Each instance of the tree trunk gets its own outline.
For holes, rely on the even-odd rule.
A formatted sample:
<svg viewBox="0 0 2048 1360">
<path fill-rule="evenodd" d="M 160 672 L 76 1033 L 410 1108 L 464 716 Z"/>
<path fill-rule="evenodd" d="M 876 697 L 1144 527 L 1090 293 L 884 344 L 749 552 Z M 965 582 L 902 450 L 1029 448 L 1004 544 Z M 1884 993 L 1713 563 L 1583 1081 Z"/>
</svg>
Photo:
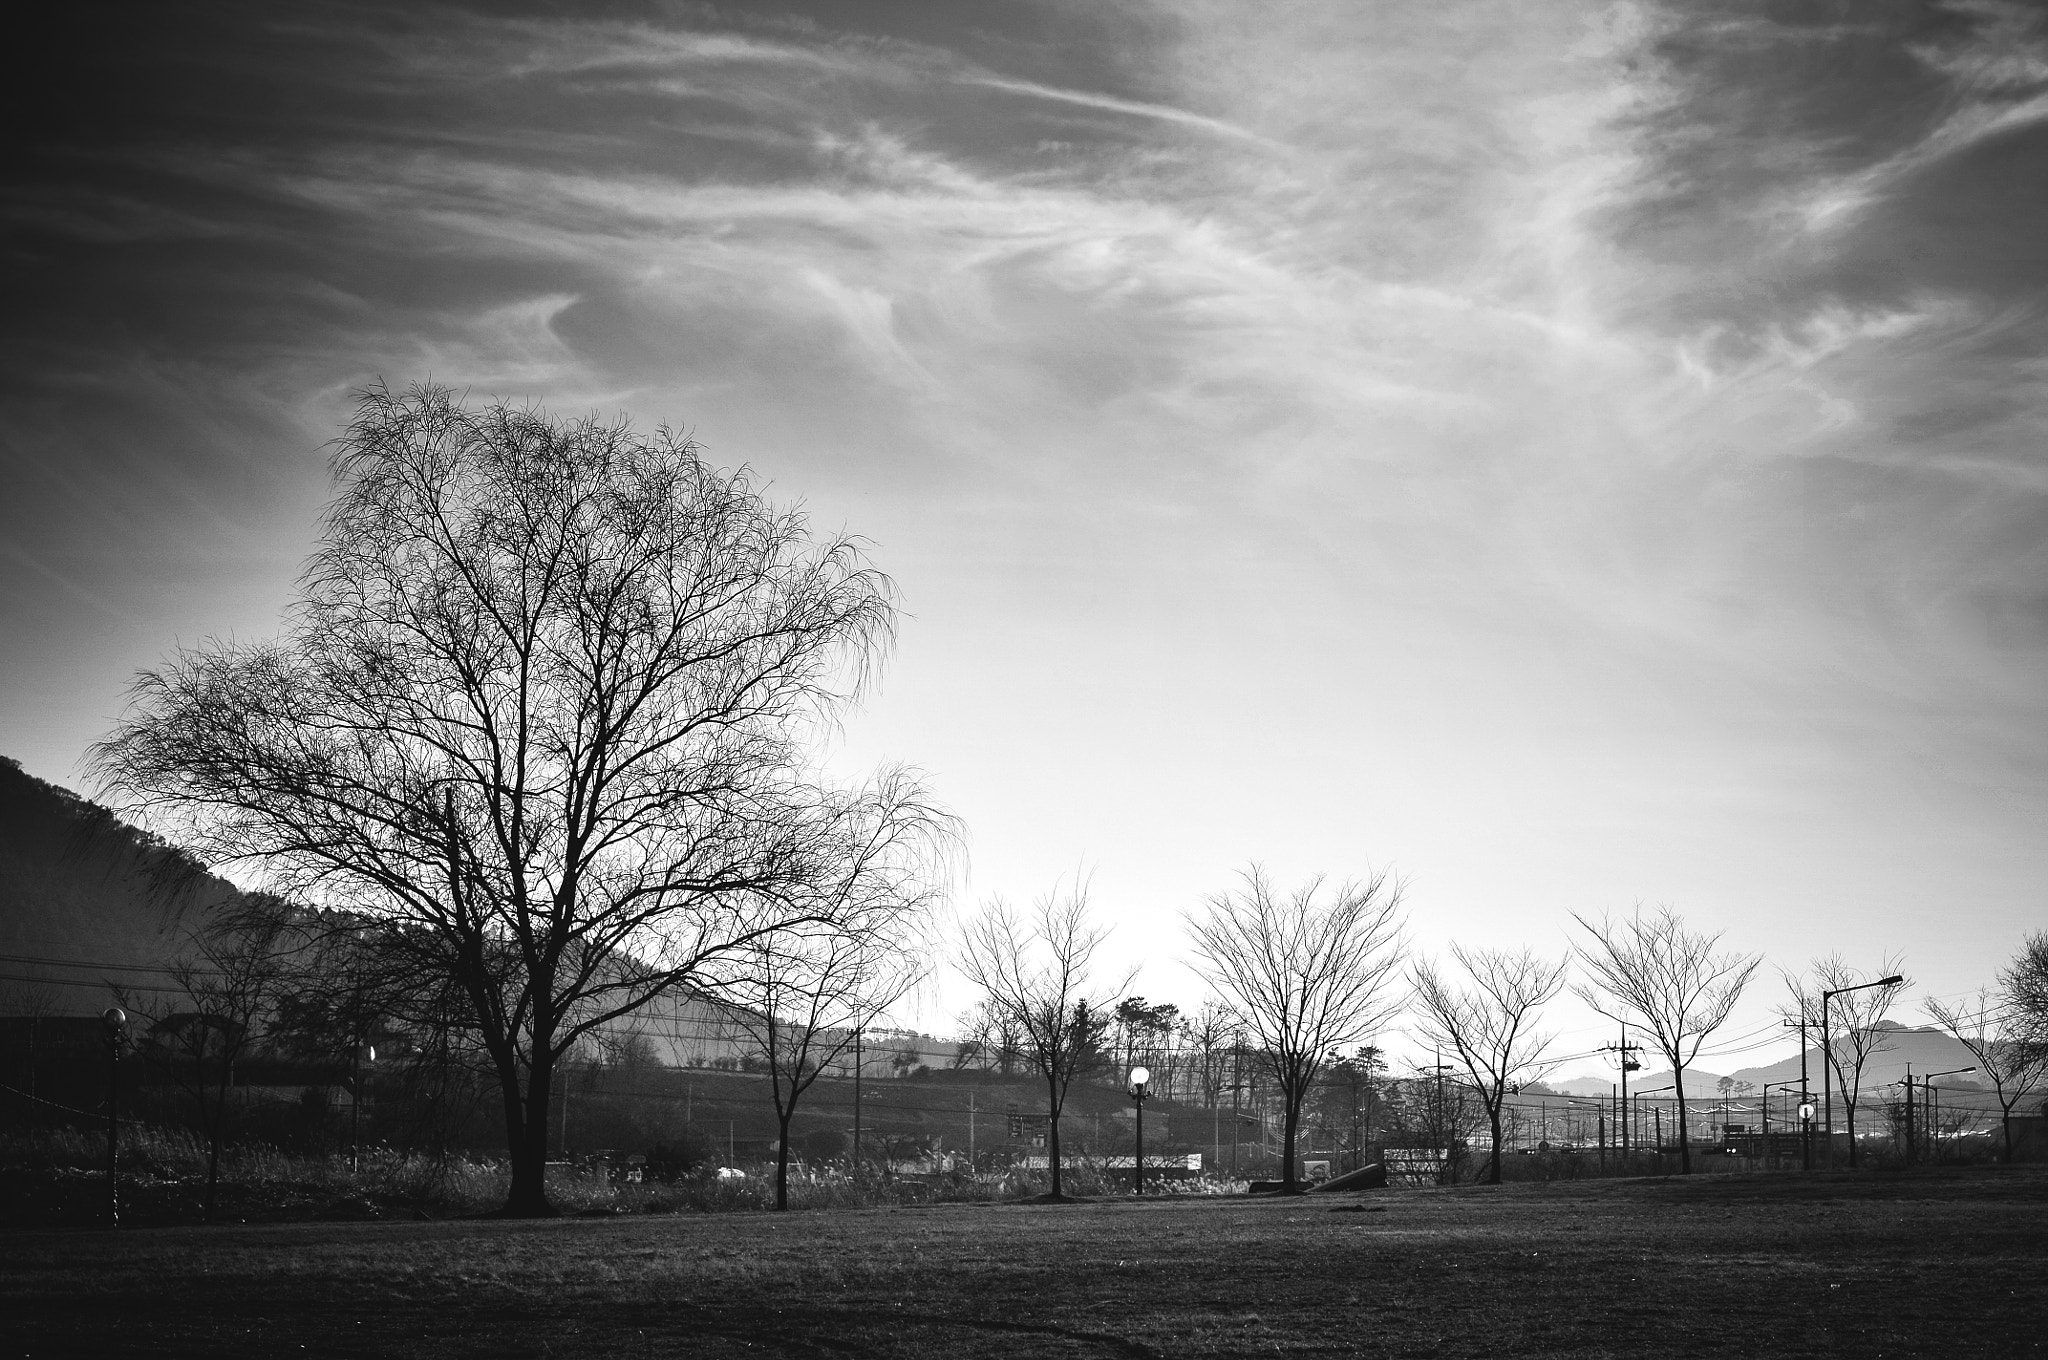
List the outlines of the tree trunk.
<svg viewBox="0 0 2048 1360">
<path fill-rule="evenodd" d="M 1498 1185 L 1502 1183 L 1502 1160 L 1501 1151 L 1502 1117 L 1501 1100 L 1497 1099 L 1489 1108 L 1490 1122 L 1493 1141 L 1489 1172 L 1489 1180 L 1491 1184 Z"/>
<path fill-rule="evenodd" d="M 1047 1140 L 1050 1175 L 1050 1193 L 1055 1198 L 1062 1197 L 1062 1182 L 1060 1158 L 1059 1125 L 1059 1106 L 1056 1089 L 1049 1091 L 1048 1135 Z"/>
<path fill-rule="evenodd" d="M 1283 1193 L 1292 1194 L 1300 1192 L 1297 1170 L 1296 1147 L 1301 1107 L 1307 1091 L 1303 1088 L 1299 1090 L 1289 1089 L 1283 1092 L 1286 1103 L 1283 1146 L 1283 1166 L 1282 1183 Z"/>
<path fill-rule="evenodd" d="M 1681 1174 L 1689 1175 L 1691 1171 L 1689 1133 L 1683 1084 L 1682 1068 L 1674 1063 L 1675 1122 L 1677 1123 L 1681 1155 Z"/>
<path fill-rule="evenodd" d="M 2003 1160 L 2008 1164 L 2012 1164 L 2014 1157 L 2014 1148 L 2012 1122 L 2009 1106 L 2002 1110 L 2001 1120 L 2004 1138 L 2004 1155 Z"/>
<path fill-rule="evenodd" d="M 779 1111 L 779 1136 L 776 1175 L 776 1211 L 786 1211 L 789 1156 L 790 1125 L 793 1114 L 793 1102 L 786 1111 Z"/>
<path fill-rule="evenodd" d="M 1855 1117 L 1856 1105 L 1845 1095 L 1844 1099 L 1849 1137 L 1849 1167 L 1854 1170 L 1859 1164 Z"/>
<path fill-rule="evenodd" d="M 553 1060 L 537 1056 L 528 1076 L 526 1098 L 522 1106 L 516 1088 L 506 1090 L 508 1137 L 513 1176 L 507 1199 L 498 1216 L 511 1218 L 552 1217 L 558 1213 L 546 1196 L 545 1177 L 548 1147 L 548 1126 Z"/>
</svg>

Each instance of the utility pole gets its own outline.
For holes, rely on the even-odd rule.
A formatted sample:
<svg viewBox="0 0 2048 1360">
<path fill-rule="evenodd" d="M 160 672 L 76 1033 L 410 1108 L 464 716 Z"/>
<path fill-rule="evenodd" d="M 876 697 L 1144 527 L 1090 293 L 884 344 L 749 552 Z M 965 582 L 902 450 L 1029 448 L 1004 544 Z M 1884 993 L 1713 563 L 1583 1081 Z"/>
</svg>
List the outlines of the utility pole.
<svg viewBox="0 0 2048 1360">
<path fill-rule="evenodd" d="M 970 1104 L 969 1112 L 970 1116 L 970 1170 L 975 1166 L 976 1130 L 976 1116 L 975 1093 L 971 1088 L 969 1092 Z"/>
<path fill-rule="evenodd" d="M 1619 1147 L 1624 1159 L 1630 1148 L 1630 1136 L 1628 1113 L 1628 1074 L 1642 1065 L 1630 1055 L 1641 1051 L 1640 1045 L 1633 1045 L 1628 1042 L 1627 1027 L 1625 1023 L 1621 1027 L 1620 1043 L 1616 1046 L 1609 1046 L 1609 1050 L 1619 1053 L 1621 1074 L 1618 1123 L 1620 1132 Z"/>
<path fill-rule="evenodd" d="M 1829 1022 L 1828 1008 L 1832 993 L 1823 989 L 1821 1015 L 1824 1099 L 1823 1108 L 1824 1138 L 1824 1157 L 1826 1169 L 1831 1171 L 1834 1166 L 1834 1132 L 1832 1122 L 1831 1043 L 1831 1026 Z"/>
<path fill-rule="evenodd" d="M 861 1079 L 863 1031 L 857 1025 L 854 1034 L 855 1057 L 854 1084 L 854 1120 L 852 1158 L 854 1170 L 857 1178 L 860 1163 L 861 1149 Z"/>
<path fill-rule="evenodd" d="M 1786 1020 L 1781 1022 L 1785 1028 L 1796 1028 L 1799 1032 L 1800 1056 L 1800 1099 L 1802 1107 L 1810 1105 L 1806 1014 L 1802 1000 L 1798 1021 Z M 1802 1171 L 1811 1171 L 1811 1119 L 1802 1115 Z"/>
<path fill-rule="evenodd" d="M 1242 1085 L 1242 1034 L 1240 1030 L 1233 1045 L 1232 1058 L 1232 1094 L 1233 1102 L 1232 1141 L 1230 1168 L 1232 1180 L 1236 1178 L 1238 1170 Z"/>
<path fill-rule="evenodd" d="M 1909 1166 L 1917 1161 L 1914 1121 L 1913 1078 L 1909 1061 L 1906 1067 L 1905 1092 L 1906 1096 L 1905 1125 L 1905 1160 Z"/>
</svg>

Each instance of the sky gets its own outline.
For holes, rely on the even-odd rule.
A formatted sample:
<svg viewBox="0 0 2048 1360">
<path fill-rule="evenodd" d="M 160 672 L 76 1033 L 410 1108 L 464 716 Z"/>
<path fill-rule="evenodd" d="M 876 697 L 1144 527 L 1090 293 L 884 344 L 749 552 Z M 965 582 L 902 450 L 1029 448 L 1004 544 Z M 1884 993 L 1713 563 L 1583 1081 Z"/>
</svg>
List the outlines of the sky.
<svg viewBox="0 0 2048 1360">
<path fill-rule="evenodd" d="M 508 6 L 251 3 L 42 17 L 14 47 L 0 229 L 0 751 L 74 788 L 135 673 L 183 643 L 274 634 L 327 492 L 326 449 L 365 383 L 440 381 L 472 394 L 673 425 L 871 547 L 908 610 L 885 681 L 829 755 L 836 768 L 912 763 L 969 828 L 960 907 L 1084 880 L 1140 993 L 1195 1005 L 1180 918 L 1258 862 L 1286 882 L 1390 870 L 1405 886 L 1410 944 L 1567 948 L 1584 917 L 1665 904 L 1767 963 L 1705 1067 L 1726 1071 L 1778 1055 L 1779 973 L 1833 950 L 1872 974 L 1895 955 L 1917 984 L 1902 1010 L 1984 986 L 2048 910 L 2048 26 L 2037 7 L 1994 3 L 1101 3 L 1066 0 Z M 1562 1054 L 1609 1042 L 1612 1027 L 1571 1001 L 1552 1012 Z M 942 1030 L 970 997 L 943 975 L 912 1020 Z"/>
</svg>

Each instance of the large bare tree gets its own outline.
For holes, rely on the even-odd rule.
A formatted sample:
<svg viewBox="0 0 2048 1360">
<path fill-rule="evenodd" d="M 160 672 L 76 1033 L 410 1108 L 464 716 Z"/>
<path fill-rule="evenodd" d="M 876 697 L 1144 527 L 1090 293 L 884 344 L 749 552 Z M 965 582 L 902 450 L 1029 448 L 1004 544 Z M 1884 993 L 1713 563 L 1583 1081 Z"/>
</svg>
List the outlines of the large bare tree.
<svg viewBox="0 0 2048 1360">
<path fill-rule="evenodd" d="M 2027 938 L 2015 960 L 1999 973 L 2000 991 L 2018 1029 L 2038 1044 L 2048 1047 L 2048 932 L 2035 932 Z"/>
<path fill-rule="evenodd" d="M 1053 890 L 1024 916 L 1000 898 L 991 901 L 966 925 L 957 962 L 961 972 L 983 992 L 988 1014 L 996 1026 L 1015 1036 L 1024 1059 L 1047 1086 L 1050 1197 L 1063 1198 L 1059 1124 L 1070 1085 L 1102 1062 L 1101 1046 L 1115 1001 L 1129 984 L 1129 976 L 1104 989 L 1094 981 L 1095 957 L 1108 931 L 1090 920 L 1086 887 L 1077 883 L 1070 891 Z"/>
<path fill-rule="evenodd" d="M 812 740 L 872 674 L 894 631 L 893 591 L 851 538 L 814 535 L 803 513 L 770 503 L 743 473 L 713 468 L 688 439 L 502 404 L 472 407 L 431 386 L 397 394 L 367 390 L 332 460 L 337 489 L 281 638 L 263 643 L 205 642 L 139 677 L 125 719 L 94 754 L 99 779 L 156 828 L 216 864 L 240 863 L 295 900 L 386 920 L 383 951 L 420 975 L 451 980 L 498 1081 L 513 1172 L 505 1213 L 544 1214 L 549 1112 L 558 1061 L 580 1037 L 700 974 L 765 931 L 803 924 L 827 909 L 812 889 L 847 863 L 850 845 L 924 830 L 898 779 L 845 790 L 813 774 Z"/>
<path fill-rule="evenodd" d="M 1866 974 L 1850 968 L 1839 953 L 1813 960 L 1808 977 L 1786 976 L 1785 982 L 1793 1000 L 1784 1015 L 1795 1023 L 1803 1023 L 1820 1035 L 1823 1059 L 1842 1098 L 1849 1132 L 1849 1164 L 1853 1168 L 1860 1164 L 1855 1115 L 1861 1100 L 1861 1084 L 1869 1059 L 1891 1047 L 1894 1029 L 1882 1023 L 1894 1003 L 1910 983 L 1905 981 L 1877 986 L 1864 985 L 1901 974 L 1901 959 L 1887 955 L 1878 971 Z M 1822 993 L 1840 993 L 1829 997 L 1823 1009 Z M 1832 1142 L 1831 1114 L 1827 1138 Z"/>
<path fill-rule="evenodd" d="M 1468 950 L 1454 943 L 1450 949 L 1463 977 L 1446 977 L 1433 962 L 1423 960 L 1411 967 L 1411 985 L 1421 1038 L 1454 1056 L 1476 1088 L 1489 1120 L 1494 1141 L 1487 1179 L 1500 1184 L 1503 1107 L 1512 1087 L 1543 1075 L 1542 1055 L 1554 1037 L 1534 1029 L 1535 1013 L 1559 994 L 1565 980 L 1566 962 L 1541 959 L 1527 948 L 1515 952 L 1479 948 Z"/>
<path fill-rule="evenodd" d="M 1590 1007 L 1616 1021 L 1641 1024 L 1672 1067 L 1677 1105 L 1682 1172 L 1691 1171 L 1688 1119 L 1685 1112 L 1684 1069 L 1695 1059 L 1704 1040 L 1724 1024 L 1761 962 L 1761 956 L 1715 951 L 1723 932 L 1704 933 L 1687 929 L 1681 917 L 1665 906 L 1649 914 L 1639 906 L 1620 922 L 1604 916 L 1598 923 L 1573 916 L 1588 938 L 1575 947 L 1576 955 L 1593 980 L 1573 989 Z"/>
<path fill-rule="evenodd" d="M 2000 1107 L 2006 1161 L 2013 1159 L 2012 1111 L 2021 1100 L 2039 1089 L 2048 1076 L 2048 1047 L 2023 1010 L 2013 1004 L 2010 992 L 2001 997 L 1982 990 L 1972 1000 L 1952 1006 L 1932 998 L 1925 1003 L 1926 1012 L 1965 1047 L 1975 1060 L 1979 1075 L 1990 1082 Z"/>
<path fill-rule="evenodd" d="M 1272 1074 L 1284 1103 L 1283 1188 L 1290 1194 L 1300 1189 L 1296 1147 L 1303 1107 L 1324 1064 L 1340 1050 L 1376 1036 L 1399 1009 L 1393 989 L 1402 958 L 1400 885 L 1384 871 L 1325 893 L 1320 875 L 1290 893 L 1280 891 L 1256 864 L 1245 872 L 1240 889 L 1215 895 L 1188 922 L 1197 969 L 1253 1039 L 1255 1049 Z"/>
</svg>

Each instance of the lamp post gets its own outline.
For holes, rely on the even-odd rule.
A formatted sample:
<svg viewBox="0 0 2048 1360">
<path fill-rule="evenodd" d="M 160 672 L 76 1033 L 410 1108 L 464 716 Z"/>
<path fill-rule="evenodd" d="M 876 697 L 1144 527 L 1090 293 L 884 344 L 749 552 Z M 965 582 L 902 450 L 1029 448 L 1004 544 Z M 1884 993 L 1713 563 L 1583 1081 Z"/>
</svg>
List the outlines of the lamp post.
<svg viewBox="0 0 2048 1360">
<path fill-rule="evenodd" d="M 1143 1105 L 1146 1098 L 1150 1075 L 1148 1068 L 1139 1065 L 1131 1070 L 1129 1092 L 1135 1101 L 1136 1111 L 1136 1136 L 1134 1174 L 1135 1194 L 1142 1196 L 1144 1190 L 1143 1171 Z"/>
<path fill-rule="evenodd" d="M 1931 1102 L 1936 1090 L 1931 1083 L 1935 1077 L 1973 1072 L 1977 1070 L 1975 1065 L 1928 1074 L 1922 1078 L 1923 1090 L 1927 1093 L 1928 1100 L 1926 1121 L 1929 1135 L 1930 1159 L 1938 1164 L 1939 1130 L 1936 1109 Z"/>
<path fill-rule="evenodd" d="M 1661 1158 L 1663 1150 L 1663 1135 L 1661 1125 L 1661 1107 L 1652 1105 L 1656 1123 L 1655 1141 L 1653 1151 Z M 1638 1116 L 1642 1097 L 1675 1090 L 1675 1083 L 1660 1087 L 1639 1090 L 1636 1094 Z M 1661 1168 L 1661 1159 L 1657 1165 Z"/>
<path fill-rule="evenodd" d="M 1832 1120 L 1832 1060 L 1831 1031 L 1828 1018 L 1829 1003 L 1834 996 L 1872 988 L 1893 986 L 1904 982 L 1903 975 L 1896 974 L 1874 981 L 1836 989 L 1823 989 L 1822 994 L 1821 1026 L 1824 1053 L 1823 1068 L 1824 1092 L 1824 1121 L 1826 1128 L 1826 1167 L 1831 1170 L 1833 1166 L 1834 1150 Z M 1850 1134 L 1853 1145 L 1855 1134 L 1852 1120 Z"/>
<path fill-rule="evenodd" d="M 109 1054 L 109 1116 L 108 1120 L 109 1226 L 118 1227 L 119 1218 L 118 1199 L 118 1064 L 121 1044 L 128 1016 L 121 1007 L 107 1008 L 102 1017 Z"/>
<path fill-rule="evenodd" d="M 1770 1140 L 1768 1094 L 1772 1087 L 1784 1088 L 1804 1084 L 1788 1080 L 1774 1083 L 1767 1082 L 1763 1084 L 1760 1104 L 1761 1112 L 1762 1131 L 1767 1155 L 1770 1147 Z"/>
</svg>

